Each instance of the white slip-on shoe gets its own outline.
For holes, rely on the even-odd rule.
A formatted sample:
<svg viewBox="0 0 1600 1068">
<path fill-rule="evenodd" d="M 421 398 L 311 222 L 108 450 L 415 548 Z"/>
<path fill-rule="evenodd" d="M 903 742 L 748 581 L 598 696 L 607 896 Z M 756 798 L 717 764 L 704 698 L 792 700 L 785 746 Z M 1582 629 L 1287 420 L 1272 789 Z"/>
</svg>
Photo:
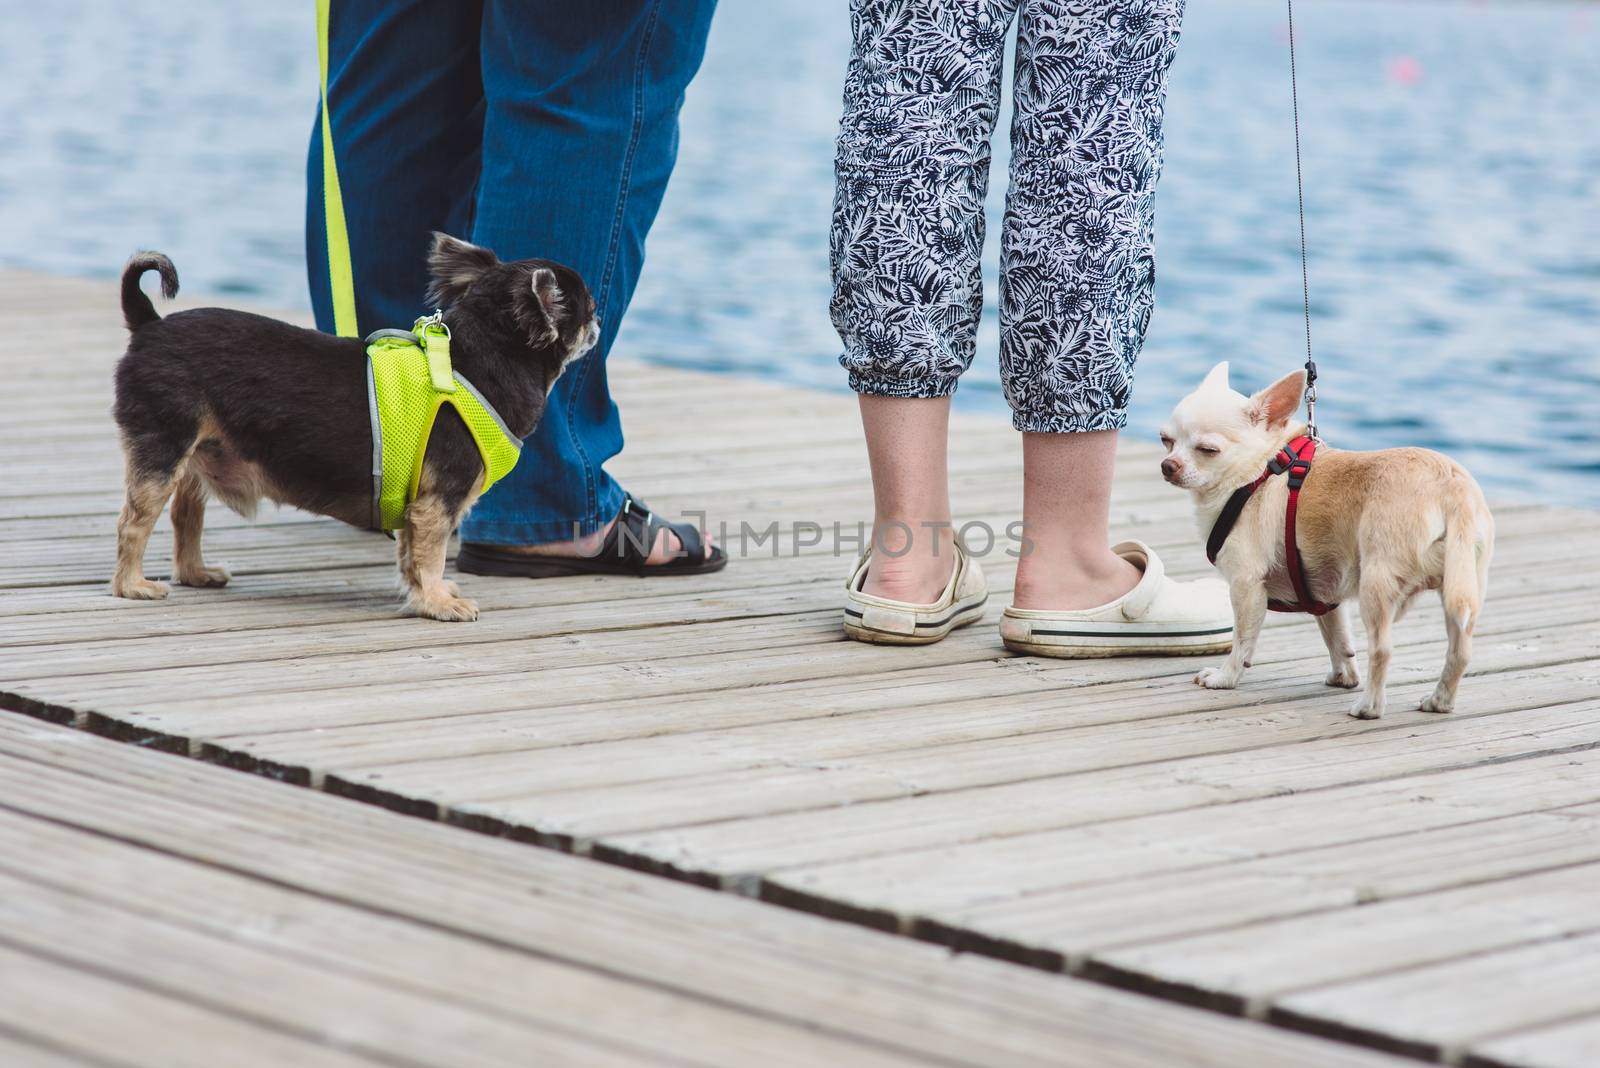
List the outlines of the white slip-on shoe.
<svg viewBox="0 0 1600 1068">
<path fill-rule="evenodd" d="M 1213 578 L 1181 582 L 1166 577 L 1159 557 L 1144 543 L 1132 540 L 1115 546 L 1113 551 L 1144 571 L 1140 582 L 1124 596 L 1105 605 L 1089 609 L 1055 611 L 1006 608 L 999 624 L 1004 646 L 1016 652 L 1050 657 L 1081 658 L 1139 655 L 1190 655 L 1228 652 L 1232 648 L 1233 617 L 1227 584 Z"/>
<path fill-rule="evenodd" d="M 859 559 L 846 584 L 847 598 L 843 614 L 844 630 L 848 637 L 864 642 L 890 644 L 926 644 L 938 641 L 955 628 L 975 622 L 981 617 L 987 597 L 987 584 L 981 569 L 957 543 L 954 548 L 955 561 L 950 580 L 938 600 L 929 604 L 908 603 L 868 595 L 862 592 L 872 552 L 870 548 Z"/>
</svg>

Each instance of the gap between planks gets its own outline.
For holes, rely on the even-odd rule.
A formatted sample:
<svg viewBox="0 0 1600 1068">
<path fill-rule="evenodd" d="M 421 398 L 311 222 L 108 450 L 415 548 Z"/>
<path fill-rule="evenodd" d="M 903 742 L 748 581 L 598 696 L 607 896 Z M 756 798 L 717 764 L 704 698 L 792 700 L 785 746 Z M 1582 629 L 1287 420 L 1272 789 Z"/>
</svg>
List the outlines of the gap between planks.
<svg viewBox="0 0 1600 1068">
<path fill-rule="evenodd" d="M 441 822 L 457 827 L 465 833 L 478 833 L 496 838 L 508 838 L 536 847 L 543 847 L 589 859 L 596 863 L 608 863 L 617 867 L 637 869 L 637 865 L 631 865 L 619 857 L 608 857 L 592 854 L 584 843 L 559 843 L 555 841 L 542 841 L 536 836 L 516 835 L 515 828 L 494 826 L 488 824 L 471 827 L 445 819 L 442 811 L 428 816 L 406 811 L 405 807 L 392 807 L 392 811 L 436 822 Z M 744 897 L 754 897 L 776 907 L 788 908 L 809 915 L 823 915 L 815 910 L 798 905 L 786 905 L 763 897 L 761 884 L 747 881 L 736 881 L 736 883 L 724 884 L 720 883 L 709 888 Z M 1054 961 L 1039 961 L 1035 959 L 1020 959 L 1006 958 L 1005 954 L 986 953 L 980 948 L 970 948 L 975 953 L 1009 961 L 1049 972 L 1062 972 L 1062 967 L 1056 967 Z M 1369 1042 L 1363 1041 L 1363 1034 L 1353 1033 L 1336 1039 L 1352 1046 L 1374 1049 Z M 1127 987 L 1114 982 L 1107 982 L 1106 978 L 1086 973 L 1082 977 L 1083 982 L 1097 982 L 1108 986 Z M 1268 1026 L 1282 1026 L 1283 1030 L 1294 1030 L 1293 1026 L 1289 1026 L 1282 1020 L 1266 1020 Z M 22 711 L 22 715 L 34 715 L 33 711 L 12 709 L 0 699 L 0 711 Z M 1227 1012 L 1212 1006 L 1200 1006 L 1230 1017 L 1237 1017 L 1237 1012 Z M 46 715 L 41 717 L 50 721 L 78 726 L 83 725 Z M 669 873 L 650 873 L 658 878 L 673 878 Z M 307 787 L 320 791 L 320 783 L 306 783 Z M 690 883 L 707 884 L 701 879 L 682 879 Z M 919 940 L 932 940 L 917 934 L 908 935 Z M 1160 998 L 1160 991 L 1154 991 L 1154 996 L 1163 1001 L 1171 1001 L 1167 998 Z M 1152 994 L 1152 991 L 1135 991 L 1139 993 Z M 377 803 L 375 807 L 390 807 Z M 196 759 L 203 759 L 196 755 L 189 755 Z"/>
<path fill-rule="evenodd" d="M 1044 971 L 1076 974 L 1080 979 L 1147 995 L 1166 1001 L 1177 1001 L 1228 1016 L 1246 1016 L 1245 1006 L 1189 996 L 1180 988 L 1168 988 L 1162 984 L 1137 981 L 1127 972 L 1071 966 L 1065 957 L 1041 955 L 1033 951 L 1013 954 L 1006 943 L 978 941 L 958 946 L 934 927 L 907 923 L 890 929 L 903 936 Z M 466 822 L 451 819 L 449 810 L 420 813 L 370 800 L 366 801 L 405 814 L 451 825 L 465 831 L 501 837 L 655 875 L 672 879 L 676 873 L 638 864 L 637 858 L 611 852 L 598 854 L 590 849 L 591 842 L 551 840 L 518 827 L 486 821 Z M 1309 1032 L 1349 1045 L 1398 1053 L 1422 1060 L 1435 1060 L 1437 1050 L 1423 1045 L 1396 1041 L 1392 1036 L 1370 1030 L 1324 1026 L 1324 1021 L 1314 1021 L 1314 1027 L 1293 1013 L 1277 1012 L 1262 1016 L 1264 1024 L 1293 1031 Z M 681 879 L 741 896 L 754 897 L 776 907 L 853 922 L 862 923 L 861 917 L 830 916 L 828 911 L 800 898 L 789 902 L 771 894 L 765 879 L 719 880 L 713 882 L 684 875 Z M 206 760 L 203 753 L 190 753 L 191 758 Z M 323 784 L 306 784 L 320 790 Z"/>
</svg>

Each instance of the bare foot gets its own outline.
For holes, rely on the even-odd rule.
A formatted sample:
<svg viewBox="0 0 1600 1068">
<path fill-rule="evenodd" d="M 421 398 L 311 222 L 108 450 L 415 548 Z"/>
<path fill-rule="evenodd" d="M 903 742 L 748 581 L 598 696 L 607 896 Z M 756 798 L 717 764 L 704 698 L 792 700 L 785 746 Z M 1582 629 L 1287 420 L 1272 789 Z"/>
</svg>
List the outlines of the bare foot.
<svg viewBox="0 0 1600 1068">
<path fill-rule="evenodd" d="M 1022 557 L 1018 564 L 1013 603 L 1019 609 L 1068 611 L 1100 607 L 1118 599 L 1133 589 L 1144 575 L 1142 571 L 1107 547 L 1101 554 L 1068 557 L 1038 549 Z"/>
<path fill-rule="evenodd" d="M 937 601 L 950 581 L 955 564 L 954 533 L 946 523 L 936 530 L 912 524 L 885 524 L 875 530 L 872 556 L 862 590 L 867 595 L 912 604 L 931 604 Z M 914 532 L 908 537 L 906 533 L 908 528 Z"/>
<path fill-rule="evenodd" d="M 613 520 L 594 533 L 575 539 L 521 546 L 497 546 L 508 551 L 536 556 L 579 557 L 593 557 L 597 553 L 617 521 Z M 680 558 L 683 552 L 682 540 L 668 529 L 659 531 L 646 562 L 651 565 L 666 564 Z M 710 558 L 714 543 L 708 532 L 701 529 L 705 558 Z"/>
</svg>

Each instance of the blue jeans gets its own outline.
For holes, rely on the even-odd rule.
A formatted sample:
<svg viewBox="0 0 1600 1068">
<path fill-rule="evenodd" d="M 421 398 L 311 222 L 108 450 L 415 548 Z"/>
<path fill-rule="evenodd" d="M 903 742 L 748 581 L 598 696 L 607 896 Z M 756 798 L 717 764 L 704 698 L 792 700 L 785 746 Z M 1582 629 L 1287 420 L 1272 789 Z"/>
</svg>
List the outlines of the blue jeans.
<svg viewBox="0 0 1600 1068">
<path fill-rule="evenodd" d="M 603 330 L 598 345 L 560 378 L 516 468 L 480 500 L 461 527 L 463 541 L 531 545 L 598 531 L 620 509 L 624 493 L 602 466 L 624 446 L 619 414 L 609 394 L 605 361 L 642 268 L 644 240 L 661 202 L 677 153 L 679 112 L 687 86 L 700 65 L 716 0 L 480 0 L 331 0 L 327 100 L 351 252 L 358 330 L 408 326 L 422 312 L 430 231 L 442 230 L 494 250 L 504 259 L 542 257 L 565 263 L 581 273 L 594 294 Z M 320 329 L 334 327 L 323 199 L 321 125 L 313 128 L 308 166 L 307 245 L 311 299 Z"/>
</svg>

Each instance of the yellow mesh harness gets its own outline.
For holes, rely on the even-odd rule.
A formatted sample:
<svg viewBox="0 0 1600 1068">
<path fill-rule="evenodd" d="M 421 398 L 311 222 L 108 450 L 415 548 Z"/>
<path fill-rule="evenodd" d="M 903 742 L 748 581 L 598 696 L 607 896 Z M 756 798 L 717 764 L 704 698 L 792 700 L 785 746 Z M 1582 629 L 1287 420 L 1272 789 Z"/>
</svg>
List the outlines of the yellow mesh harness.
<svg viewBox="0 0 1600 1068">
<path fill-rule="evenodd" d="M 440 407 L 447 403 L 454 407 L 474 439 L 484 463 L 483 492 L 513 468 L 520 454 L 521 443 L 479 391 L 451 367 L 450 336 L 439 312 L 417 320 L 411 331 L 381 330 L 367 336 L 367 383 L 373 444 L 372 459 L 373 499 L 372 528 L 391 532 L 404 526 L 404 511 L 418 491 L 424 455 Z"/>
</svg>

